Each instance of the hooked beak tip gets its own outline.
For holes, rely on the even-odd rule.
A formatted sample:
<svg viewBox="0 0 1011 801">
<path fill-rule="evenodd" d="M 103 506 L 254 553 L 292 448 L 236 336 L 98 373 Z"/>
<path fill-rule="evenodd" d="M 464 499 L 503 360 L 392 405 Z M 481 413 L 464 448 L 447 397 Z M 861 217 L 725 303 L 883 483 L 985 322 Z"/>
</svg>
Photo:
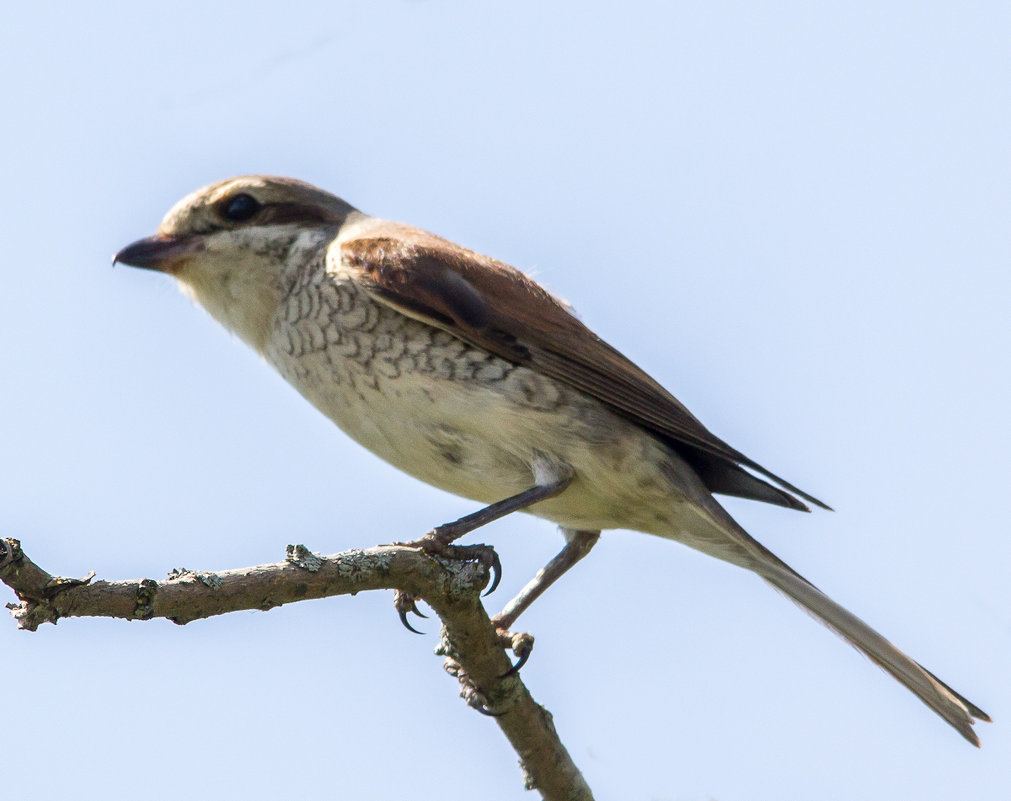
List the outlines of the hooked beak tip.
<svg viewBox="0 0 1011 801">
<path fill-rule="evenodd" d="M 196 248 L 194 238 L 156 235 L 138 240 L 118 251 L 112 258 L 112 265 L 121 264 L 140 268 L 172 273 L 173 268 L 180 258 L 186 256 Z"/>
</svg>

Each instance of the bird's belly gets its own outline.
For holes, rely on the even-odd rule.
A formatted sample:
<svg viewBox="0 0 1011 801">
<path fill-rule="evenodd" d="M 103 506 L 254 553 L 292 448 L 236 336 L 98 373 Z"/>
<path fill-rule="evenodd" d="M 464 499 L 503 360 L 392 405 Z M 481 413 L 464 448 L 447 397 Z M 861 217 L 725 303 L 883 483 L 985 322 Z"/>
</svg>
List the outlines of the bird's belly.
<svg viewBox="0 0 1011 801">
<path fill-rule="evenodd" d="M 471 346 L 450 335 L 373 303 L 355 318 L 365 321 L 357 328 L 315 329 L 311 320 L 282 327 L 269 342 L 264 354 L 294 387 L 357 442 L 401 470 L 439 488 L 484 503 L 494 502 L 534 486 L 534 464 L 544 460 L 568 467 L 574 473 L 571 485 L 560 495 L 531 507 L 530 512 L 568 527 L 584 529 L 629 528 L 669 536 L 685 499 L 671 479 L 671 452 L 648 433 L 617 416 L 598 401 L 562 383 Z"/>
</svg>

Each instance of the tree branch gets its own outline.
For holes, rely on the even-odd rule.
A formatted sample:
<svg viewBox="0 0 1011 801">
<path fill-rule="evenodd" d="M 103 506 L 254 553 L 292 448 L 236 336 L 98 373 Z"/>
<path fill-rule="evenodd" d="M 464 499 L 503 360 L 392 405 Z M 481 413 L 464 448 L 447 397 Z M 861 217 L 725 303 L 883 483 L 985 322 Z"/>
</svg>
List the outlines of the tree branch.
<svg viewBox="0 0 1011 801">
<path fill-rule="evenodd" d="M 462 697 L 472 706 L 493 716 L 521 759 L 527 789 L 537 789 L 546 800 L 590 801 L 592 794 L 556 733 L 550 713 L 535 702 L 517 674 L 506 675 L 512 667 L 500 633 L 492 624 L 479 599 L 489 577 L 484 565 L 443 559 L 425 554 L 420 549 L 391 545 L 318 557 L 303 546 L 289 546 L 284 562 L 217 572 L 175 571 L 163 580 L 144 579 L 115 581 L 58 578 L 39 567 L 25 555 L 16 539 L 1 539 L 0 544 L 0 579 L 14 590 L 21 603 L 7 605 L 20 628 L 33 631 L 46 622 L 56 623 L 60 618 L 94 616 L 141 620 L 163 617 L 181 625 L 197 619 L 248 609 L 266 610 L 291 602 L 376 590 L 394 589 L 421 598 L 435 610 L 443 624 L 439 653 L 447 657 L 446 669 L 460 681 Z"/>
</svg>

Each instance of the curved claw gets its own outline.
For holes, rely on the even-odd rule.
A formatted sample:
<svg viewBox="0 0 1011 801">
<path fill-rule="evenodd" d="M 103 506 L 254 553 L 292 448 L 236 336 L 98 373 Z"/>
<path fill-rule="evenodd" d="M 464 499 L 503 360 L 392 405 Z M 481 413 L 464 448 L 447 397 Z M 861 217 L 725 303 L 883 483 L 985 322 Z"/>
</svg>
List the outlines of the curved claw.
<svg viewBox="0 0 1011 801">
<path fill-rule="evenodd" d="M 517 674 L 527 662 L 532 652 L 532 649 L 528 649 L 519 655 L 517 662 L 507 671 L 498 678 L 504 679 Z"/>
<path fill-rule="evenodd" d="M 499 585 L 502 575 L 502 568 L 500 559 L 496 551 L 492 550 L 492 559 L 489 567 L 492 579 L 489 587 L 483 595 L 486 597 L 496 590 Z"/>
<path fill-rule="evenodd" d="M 505 714 L 502 712 L 496 712 L 489 709 L 484 705 L 482 704 L 480 705 L 475 705 L 473 708 L 483 715 L 491 717 L 500 717 Z"/>
<path fill-rule="evenodd" d="M 398 610 L 399 617 L 405 628 L 412 632 L 421 635 L 425 633 L 418 630 L 413 627 L 408 620 L 407 615 L 407 610 Z M 415 610 L 416 614 L 422 617 L 426 617 L 419 613 Z"/>
<path fill-rule="evenodd" d="M 404 627 L 413 633 L 420 634 L 424 633 L 414 628 L 409 622 L 407 617 L 408 613 L 413 613 L 422 618 L 427 617 L 419 611 L 416 604 L 416 598 L 410 594 L 401 590 L 396 590 L 394 601 L 394 606 Z"/>
</svg>

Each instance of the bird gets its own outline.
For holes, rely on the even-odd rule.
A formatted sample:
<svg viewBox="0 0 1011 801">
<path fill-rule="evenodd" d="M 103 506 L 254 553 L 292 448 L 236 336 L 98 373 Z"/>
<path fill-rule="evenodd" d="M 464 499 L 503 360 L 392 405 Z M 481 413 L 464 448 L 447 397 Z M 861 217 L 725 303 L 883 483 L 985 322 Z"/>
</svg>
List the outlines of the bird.
<svg viewBox="0 0 1011 801">
<path fill-rule="evenodd" d="M 443 490 L 486 505 L 473 514 L 434 529 L 412 545 L 451 557 L 480 559 L 498 570 L 493 548 L 452 544 L 463 534 L 504 515 L 520 510 L 558 524 L 566 540 L 562 550 L 493 621 L 504 631 L 555 580 L 590 551 L 602 530 L 630 529 L 673 540 L 754 573 L 826 624 L 895 678 L 976 747 L 980 744 L 972 725 L 988 715 L 818 589 L 748 534 L 713 496 L 735 496 L 802 511 L 827 506 L 719 439 L 653 378 L 596 335 L 564 303 L 523 272 L 416 227 L 369 216 L 333 194 L 292 178 L 246 175 L 214 183 L 188 195 L 171 207 L 154 234 L 119 250 L 112 262 L 173 275 L 184 292 L 273 366 L 294 388 L 350 437 L 397 468 Z M 405 609 L 417 610 L 409 597 L 399 611 L 406 624 Z"/>
</svg>

